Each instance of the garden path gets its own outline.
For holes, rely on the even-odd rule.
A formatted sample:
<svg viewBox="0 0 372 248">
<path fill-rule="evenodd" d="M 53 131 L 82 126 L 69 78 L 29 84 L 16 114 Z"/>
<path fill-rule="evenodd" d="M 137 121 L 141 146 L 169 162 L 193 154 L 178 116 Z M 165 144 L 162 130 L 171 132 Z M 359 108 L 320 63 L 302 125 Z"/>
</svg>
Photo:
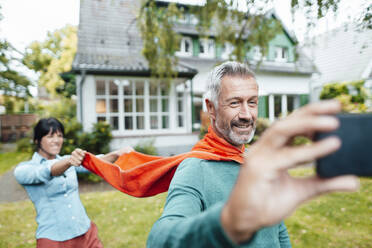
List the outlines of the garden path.
<svg viewBox="0 0 372 248">
<path fill-rule="evenodd" d="M 13 202 L 18 201 L 27 200 L 28 198 L 27 194 L 22 186 L 18 184 L 16 180 L 13 175 L 14 167 L 13 169 L 3 174 L 0 178 L 0 203 Z M 79 189 L 80 193 L 100 191 L 116 190 L 104 181 L 97 183 L 93 183 L 80 180 L 79 183 Z"/>
</svg>

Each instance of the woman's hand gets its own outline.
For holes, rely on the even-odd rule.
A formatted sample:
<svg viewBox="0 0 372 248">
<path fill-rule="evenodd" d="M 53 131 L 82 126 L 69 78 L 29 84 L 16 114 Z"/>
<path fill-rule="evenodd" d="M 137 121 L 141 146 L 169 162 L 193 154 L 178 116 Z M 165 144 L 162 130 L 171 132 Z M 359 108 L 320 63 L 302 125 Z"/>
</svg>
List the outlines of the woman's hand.
<svg viewBox="0 0 372 248">
<path fill-rule="evenodd" d="M 85 156 L 86 152 L 86 151 L 79 148 L 76 148 L 71 154 L 69 161 L 70 165 L 75 166 L 80 166 Z"/>
<path fill-rule="evenodd" d="M 118 158 L 124 154 L 130 153 L 131 152 L 135 150 L 131 147 L 129 145 L 118 150 L 108 153 L 101 157 L 100 158 L 105 161 L 112 163 L 116 161 Z"/>
<path fill-rule="evenodd" d="M 131 147 L 129 146 L 125 146 L 127 147 L 124 147 L 114 152 L 117 154 L 118 158 L 119 157 L 124 154 L 129 153 L 135 150 Z"/>
</svg>

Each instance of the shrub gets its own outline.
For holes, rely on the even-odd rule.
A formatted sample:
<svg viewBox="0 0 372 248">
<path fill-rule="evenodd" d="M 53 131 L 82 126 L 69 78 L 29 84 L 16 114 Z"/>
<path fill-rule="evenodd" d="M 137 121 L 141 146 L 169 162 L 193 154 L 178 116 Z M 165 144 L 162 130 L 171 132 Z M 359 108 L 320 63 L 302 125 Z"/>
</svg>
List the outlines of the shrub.
<svg viewBox="0 0 372 248">
<path fill-rule="evenodd" d="M 151 141 L 144 141 L 138 144 L 133 148 L 134 150 L 145 154 L 152 155 L 158 155 L 156 149 L 154 145 L 154 140 L 149 140 Z"/>
<path fill-rule="evenodd" d="M 78 173 L 77 175 L 79 180 L 81 180 L 87 182 L 94 183 L 98 183 L 104 180 L 99 176 L 95 174 L 91 173 Z"/>
<path fill-rule="evenodd" d="M 270 125 L 270 123 L 269 119 L 265 118 L 258 118 L 256 122 L 256 129 L 255 134 L 250 144 L 251 144 L 255 143 L 264 132 Z"/>
<path fill-rule="evenodd" d="M 82 130 L 82 126 L 74 117 L 69 121 L 64 123 L 65 128 L 64 145 L 62 149 L 61 154 L 69 154 L 76 148 L 80 148 L 88 151 L 94 154 L 103 154 L 109 152 L 109 145 L 112 138 L 110 126 L 105 122 L 99 122 L 93 125 L 93 129 L 91 133 L 83 132 Z"/>
<path fill-rule="evenodd" d="M 364 87 L 365 81 L 352 81 L 354 82 L 333 83 L 325 85 L 320 95 L 320 99 L 337 99 L 341 102 L 343 111 L 346 112 L 358 113 L 362 113 L 367 111 L 367 107 L 365 103 L 370 96 L 367 89 Z"/>
<path fill-rule="evenodd" d="M 32 153 L 34 150 L 34 146 L 31 138 L 29 137 L 25 137 L 21 139 L 19 139 L 16 143 L 17 151 L 22 152 Z"/>
</svg>

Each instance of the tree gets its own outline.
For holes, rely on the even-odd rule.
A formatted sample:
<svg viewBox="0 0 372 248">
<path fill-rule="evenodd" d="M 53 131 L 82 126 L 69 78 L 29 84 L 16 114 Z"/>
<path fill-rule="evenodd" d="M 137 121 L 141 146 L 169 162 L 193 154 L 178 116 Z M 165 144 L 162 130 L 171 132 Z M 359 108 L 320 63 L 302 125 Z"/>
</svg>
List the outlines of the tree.
<svg viewBox="0 0 372 248">
<path fill-rule="evenodd" d="M 49 32 L 46 40 L 41 42 L 37 41 L 30 44 L 26 50 L 26 53 L 23 59 L 23 63 L 29 68 L 40 74 L 39 81 L 39 85 L 44 87 L 53 95 L 61 94 L 65 96 L 70 96 L 75 93 L 75 82 L 73 77 L 67 75 L 63 75 L 67 78 L 67 85 L 60 74 L 70 71 L 73 59 L 75 55 L 77 47 L 77 29 L 73 26 L 67 25 L 67 26 L 52 33 Z"/>
<path fill-rule="evenodd" d="M 281 29 L 281 24 L 269 14 L 274 5 L 274 0 L 206 0 L 203 5 L 192 6 L 173 3 L 166 4 L 157 2 L 156 0 L 147 0 L 142 2 L 138 21 L 143 41 L 143 55 L 147 60 L 153 75 L 163 77 L 172 77 L 176 75 L 175 68 L 178 62 L 175 53 L 178 49 L 180 37 L 174 30 L 177 20 L 191 14 L 197 19 L 196 28 L 202 36 L 206 37 L 211 34 L 215 37 L 217 44 L 223 45 L 227 42 L 233 45 L 234 49 L 230 58 L 239 61 L 244 61 L 246 51 L 255 46 L 259 46 L 263 55 L 267 53 L 268 44 Z M 293 12 L 301 10 L 305 15 L 308 28 L 315 28 L 317 20 L 325 16 L 330 12 L 337 13 L 340 0 L 291 0 L 291 5 Z M 360 22 L 362 28 L 372 28 L 371 21 L 372 4 L 370 4 L 366 10 L 356 20 Z"/>
<path fill-rule="evenodd" d="M 17 59 L 16 55 L 20 55 L 20 52 L 15 49 L 9 42 L 2 38 L 0 41 L 0 94 L 7 95 L 5 96 L 25 97 L 29 96 L 30 94 L 28 87 L 32 84 L 30 80 L 25 76 L 14 68 L 19 63 L 19 59 Z M 2 16 L 0 12 L 0 20 L 1 22 Z M 1 11 L 1 5 L 0 8 Z"/>
</svg>

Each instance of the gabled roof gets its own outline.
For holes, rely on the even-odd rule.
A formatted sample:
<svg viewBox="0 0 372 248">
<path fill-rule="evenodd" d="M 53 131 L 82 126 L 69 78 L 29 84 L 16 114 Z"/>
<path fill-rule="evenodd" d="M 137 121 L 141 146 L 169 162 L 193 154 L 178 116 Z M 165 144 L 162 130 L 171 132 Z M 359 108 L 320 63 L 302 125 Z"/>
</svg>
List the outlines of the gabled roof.
<svg viewBox="0 0 372 248">
<path fill-rule="evenodd" d="M 334 82 L 351 81 L 365 79 L 372 76 L 367 74 L 372 73 L 371 70 L 372 61 L 372 30 L 366 30 L 362 32 L 356 31 L 352 25 L 348 27 L 341 27 L 315 37 L 314 44 L 310 45 L 309 50 L 311 55 L 314 59 L 315 64 L 320 73 L 319 83 L 327 83 Z"/>
<path fill-rule="evenodd" d="M 78 49 L 72 65 L 72 71 L 77 73 L 83 70 L 92 74 L 113 74 L 120 75 L 149 76 L 150 72 L 147 61 L 141 54 L 142 46 L 142 42 L 136 22 L 136 17 L 138 14 L 140 1 L 101 1 L 85 0 L 80 2 L 80 20 L 78 32 Z M 191 77 L 195 75 L 197 71 L 181 64 L 176 67 L 179 77 Z"/>
</svg>

